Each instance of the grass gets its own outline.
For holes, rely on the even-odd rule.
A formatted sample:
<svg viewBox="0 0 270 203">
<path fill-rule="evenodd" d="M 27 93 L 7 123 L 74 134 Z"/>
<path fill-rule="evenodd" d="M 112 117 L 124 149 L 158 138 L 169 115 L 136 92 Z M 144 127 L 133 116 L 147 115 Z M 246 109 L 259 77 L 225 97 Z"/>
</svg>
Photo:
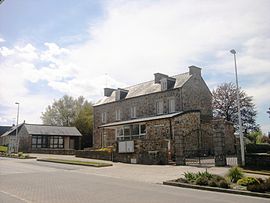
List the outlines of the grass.
<svg viewBox="0 0 270 203">
<path fill-rule="evenodd" d="M 77 165 L 87 166 L 98 167 L 103 167 L 112 166 L 112 164 L 99 162 L 91 162 L 85 161 L 73 160 L 57 159 L 51 158 L 48 158 L 44 159 L 37 159 L 37 161 L 51 162 L 56 163 L 68 164 Z"/>
</svg>

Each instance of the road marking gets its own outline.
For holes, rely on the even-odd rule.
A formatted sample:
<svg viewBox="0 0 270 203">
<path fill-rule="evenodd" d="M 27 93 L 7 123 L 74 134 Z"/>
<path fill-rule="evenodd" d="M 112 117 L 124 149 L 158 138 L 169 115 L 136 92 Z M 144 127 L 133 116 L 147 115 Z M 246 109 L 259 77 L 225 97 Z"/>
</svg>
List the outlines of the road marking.
<svg viewBox="0 0 270 203">
<path fill-rule="evenodd" d="M 5 191 L 0 190 L 0 192 L 15 198 L 22 201 L 27 203 L 31 203 L 31 201 L 25 199 L 18 196 Z"/>
</svg>

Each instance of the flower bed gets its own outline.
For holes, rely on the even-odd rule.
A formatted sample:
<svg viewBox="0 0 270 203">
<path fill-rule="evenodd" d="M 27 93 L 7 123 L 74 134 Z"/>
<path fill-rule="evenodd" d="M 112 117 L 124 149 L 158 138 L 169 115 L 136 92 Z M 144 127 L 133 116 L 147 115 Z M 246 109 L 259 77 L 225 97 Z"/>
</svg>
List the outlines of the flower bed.
<svg viewBox="0 0 270 203">
<path fill-rule="evenodd" d="M 4 153 L 0 153 L 0 157 L 14 158 L 21 159 L 36 159 L 36 157 L 32 157 L 27 154 L 25 154 L 21 152 L 17 153 L 18 154 L 14 153 L 10 153 L 12 154 Z"/>
<path fill-rule="evenodd" d="M 255 196 L 265 197 L 270 198 L 270 178 L 265 179 L 250 177 L 244 177 L 243 173 L 241 169 L 237 167 L 234 167 L 229 170 L 227 175 L 224 177 L 206 172 L 208 171 L 195 173 L 189 172 L 184 173 L 184 178 L 180 178 L 175 180 L 169 181 L 164 182 L 164 184 L 169 185 L 192 188 L 208 190 L 221 192 L 225 192 L 248 195 Z"/>
</svg>

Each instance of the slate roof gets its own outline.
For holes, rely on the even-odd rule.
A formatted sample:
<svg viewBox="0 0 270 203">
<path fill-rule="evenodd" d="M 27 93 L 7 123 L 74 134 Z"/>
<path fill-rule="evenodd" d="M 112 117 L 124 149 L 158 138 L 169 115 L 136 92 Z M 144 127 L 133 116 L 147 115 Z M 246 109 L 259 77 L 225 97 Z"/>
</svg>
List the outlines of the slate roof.
<svg viewBox="0 0 270 203">
<path fill-rule="evenodd" d="M 0 126 L 0 136 L 11 129 L 13 127 L 11 126 Z"/>
<path fill-rule="evenodd" d="M 121 121 L 105 124 L 98 127 L 100 128 L 105 127 L 109 127 L 122 125 L 136 123 L 144 122 L 149 121 L 162 119 L 171 118 L 179 115 L 183 113 L 184 112 L 178 112 L 174 113 L 161 115 L 153 116 L 142 118 L 135 119 L 123 121 Z"/>
<path fill-rule="evenodd" d="M 68 136 L 82 136 L 81 134 L 76 127 L 71 127 L 55 126 L 36 124 L 29 124 L 23 123 L 18 126 L 18 130 L 20 131 L 20 130 L 23 125 L 25 126 L 28 133 L 32 135 L 51 135 Z M 9 130 L 10 131 L 5 132 L 2 136 L 12 135 L 16 135 L 16 125 Z"/>
<path fill-rule="evenodd" d="M 150 81 L 142 83 L 132 86 L 125 88 L 122 89 L 128 90 L 128 93 L 125 99 L 136 97 L 153 93 L 162 91 L 161 90 L 161 85 L 157 83 L 156 85 L 153 80 Z M 177 79 L 173 88 L 174 89 L 182 87 L 191 77 L 191 76 L 188 71 L 187 73 L 184 73 L 177 75 L 171 77 Z M 94 106 L 96 106 L 108 103 L 115 102 L 115 90 L 110 97 L 105 97 L 100 100 L 97 102 L 96 102 Z"/>
<path fill-rule="evenodd" d="M 25 124 L 25 126 L 29 134 L 34 135 L 51 135 L 68 136 L 82 136 L 81 134 L 76 127 L 72 127 L 54 126 L 45 125 L 31 124 Z"/>
<path fill-rule="evenodd" d="M 16 126 L 12 126 L 10 129 L 0 136 L 13 135 L 15 136 L 16 134 Z M 18 132 L 20 130 L 23 124 L 24 123 L 18 125 Z"/>
</svg>

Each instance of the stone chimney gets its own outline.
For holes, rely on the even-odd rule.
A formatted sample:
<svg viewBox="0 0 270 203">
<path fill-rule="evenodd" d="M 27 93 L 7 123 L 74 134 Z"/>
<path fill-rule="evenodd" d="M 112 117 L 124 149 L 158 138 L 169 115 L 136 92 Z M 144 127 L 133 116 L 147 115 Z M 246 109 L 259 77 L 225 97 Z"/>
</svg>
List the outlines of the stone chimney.
<svg viewBox="0 0 270 203">
<path fill-rule="evenodd" d="M 200 76 L 201 78 L 201 68 L 194 66 L 189 66 L 189 74 L 192 75 L 197 76 L 195 77 Z"/>
<path fill-rule="evenodd" d="M 109 97 L 112 95 L 113 91 L 115 91 L 115 89 L 109 88 L 104 88 L 104 96 Z"/>
<path fill-rule="evenodd" d="M 154 83 L 160 83 L 161 79 L 165 78 L 169 78 L 167 77 L 169 76 L 161 73 L 155 73 L 154 76 Z"/>
</svg>

